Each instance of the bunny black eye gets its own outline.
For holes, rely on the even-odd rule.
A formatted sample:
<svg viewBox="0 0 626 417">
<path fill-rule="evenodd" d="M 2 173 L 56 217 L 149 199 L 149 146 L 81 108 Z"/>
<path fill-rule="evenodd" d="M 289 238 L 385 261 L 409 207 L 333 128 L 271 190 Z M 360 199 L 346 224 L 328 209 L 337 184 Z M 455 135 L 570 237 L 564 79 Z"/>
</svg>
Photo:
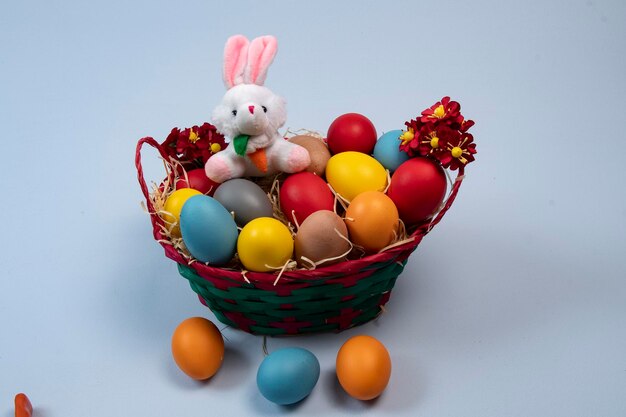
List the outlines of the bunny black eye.
<svg viewBox="0 0 626 417">
<path fill-rule="evenodd" d="M 262 106 L 263 111 L 266 113 L 267 113 L 267 107 L 266 106 Z"/>
<path fill-rule="evenodd" d="M 237 115 L 237 110 L 232 110 L 232 115 L 235 116 Z"/>
</svg>

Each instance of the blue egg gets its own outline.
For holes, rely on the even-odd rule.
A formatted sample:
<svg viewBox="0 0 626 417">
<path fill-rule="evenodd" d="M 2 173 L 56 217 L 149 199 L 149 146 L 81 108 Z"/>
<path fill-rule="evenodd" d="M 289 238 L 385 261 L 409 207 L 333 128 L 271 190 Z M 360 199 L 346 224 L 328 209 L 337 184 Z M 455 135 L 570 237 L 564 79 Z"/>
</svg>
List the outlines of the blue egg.
<svg viewBox="0 0 626 417">
<path fill-rule="evenodd" d="M 302 400 L 310 394 L 319 379 L 320 371 L 320 365 L 314 354 L 304 348 L 283 348 L 273 352 L 265 358 L 258 369 L 257 378 L 257 384 L 260 391 L 265 398 L 277 404 L 284 405 L 292 404 Z"/>
<path fill-rule="evenodd" d="M 400 143 L 399 136 L 403 133 L 402 130 L 393 130 L 382 135 L 378 140 L 374 148 L 373 157 L 391 172 L 395 171 L 401 164 L 409 159 L 408 154 L 400 150 L 399 149 Z"/>
<path fill-rule="evenodd" d="M 235 254 L 238 235 L 237 226 L 231 214 L 214 198 L 204 195 L 197 195 L 189 198 L 182 207 L 180 218 L 180 228 L 183 241 L 191 254 L 200 261 L 218 265 L 228 262 Z"/>
</svg>

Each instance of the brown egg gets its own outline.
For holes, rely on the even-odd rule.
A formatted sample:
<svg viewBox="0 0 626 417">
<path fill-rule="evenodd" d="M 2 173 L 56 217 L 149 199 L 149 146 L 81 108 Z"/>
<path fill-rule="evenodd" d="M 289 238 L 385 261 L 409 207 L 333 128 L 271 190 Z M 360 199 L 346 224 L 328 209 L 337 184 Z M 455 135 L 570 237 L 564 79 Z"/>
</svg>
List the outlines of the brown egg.
<svg viewBox="0 0 626 417">
<path fill-rule="evenodd" d="M 306 171 L 314 173 L 320 177 L 324 177 L 326 165 L 331 156 L 327 146 L 322 140 L 316 137 L 305 135 L 298 135 L 289 139 L 290 142 L 297 144 L 305 148 L 309 153 L 311 159 L 311 163 Z"/>
<path fill-rule="evenodd" d="M 337 231 L 343 236 L 347 238 L 348 234 L 347 228 L 342 219 L 332 211 L 326 210 L 319 210 L 308 216 L 300 226 L 295 238 L 295 250 L 296 260 L 301 266 L 310 268 L 312 266 L 310 262 L 303 260 L 302 257 L 306 257 L 312 261 L 317 262 L 325 259 L 337 257 L 347 252 L 350 247 L 349 243 L 338 235 Z M 325 262 L 320 265 L 327 265 L 338 262 L 345 258 L 340 258 L 334 260 Z"/>
</svg>

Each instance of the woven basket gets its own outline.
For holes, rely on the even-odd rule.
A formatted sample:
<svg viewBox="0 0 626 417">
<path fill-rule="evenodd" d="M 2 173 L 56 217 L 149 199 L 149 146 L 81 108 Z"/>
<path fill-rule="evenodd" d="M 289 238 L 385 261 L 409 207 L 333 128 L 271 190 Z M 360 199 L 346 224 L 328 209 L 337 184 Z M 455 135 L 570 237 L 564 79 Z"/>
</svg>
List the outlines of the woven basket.
<svg viewBox="0 0 626 417">
<path fill-rule="evenodd" d="M 141 148 L 146 144 L 156 149 L 165 160 L 169 160 L 169 156 L 159 143 L 152 138 L 146 136 L 137 143 L 135 162 L 140 186 L 146 201 L 152 224 L 154 237 L 164 249 L 166 256 L 177 263 L 180 274 L 187 279 L 203 304 L 209 307 L 218 319 L 225 324 L 253 334 L 268 335 L 299 334 L 321 332 L 338 332 L 368 322 L 381 314 L 397 278 L 403 270 L 409 256 L 415 250 L 422 239 L 443 217 L 454 201 L 464 177 L 462 167 L 459 171 L 451 191 L 442 208 L 431 222 L 419 226 L 411 234 L 411 241 L 376 254 L 310 270 L 285 271 L 276 283 L 277 273 L 248 272 L 244 275 L 238 270 L 215 267 L 198 262 L 190 262 L 169 243 L 162 232 L 163 221 L 155 211 L 149 197 L 149 190 L 144 177 L 141 161 Z"/>
</svg>

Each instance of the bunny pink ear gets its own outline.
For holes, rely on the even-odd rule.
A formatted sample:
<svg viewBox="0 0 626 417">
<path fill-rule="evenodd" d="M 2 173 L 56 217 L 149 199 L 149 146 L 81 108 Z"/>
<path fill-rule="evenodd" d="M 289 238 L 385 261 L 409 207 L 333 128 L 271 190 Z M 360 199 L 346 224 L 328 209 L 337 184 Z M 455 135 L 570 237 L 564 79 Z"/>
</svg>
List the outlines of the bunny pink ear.
<svg viewBox="0 0 626 417">
<path fill-rule="evenodd" d="M 251 83 L 259 85 L 263 85 L 266 77 L 268 68 L 272 62 L 277 52 L 277 41 L 275 37 L 269 35 L 256 38 L 251 43 L 248 52 L 247 64 L 244 75 L 244 79 L 246 83 Z"/>
<path fill-rule="evenodd" d="M 244 71 L 247 60 L 249 43 L 248 39 L 242 35 L 234 35 L 227 40 L 224 51 L 224 57 L 223 78 L 227 88 L 231 88 L 236 85 L 240 84 L 244 82 Z"/>
</svg>

